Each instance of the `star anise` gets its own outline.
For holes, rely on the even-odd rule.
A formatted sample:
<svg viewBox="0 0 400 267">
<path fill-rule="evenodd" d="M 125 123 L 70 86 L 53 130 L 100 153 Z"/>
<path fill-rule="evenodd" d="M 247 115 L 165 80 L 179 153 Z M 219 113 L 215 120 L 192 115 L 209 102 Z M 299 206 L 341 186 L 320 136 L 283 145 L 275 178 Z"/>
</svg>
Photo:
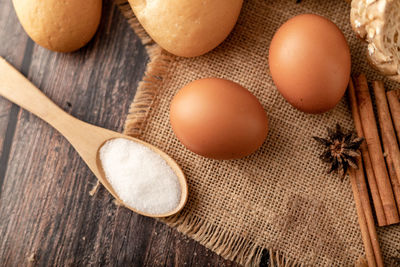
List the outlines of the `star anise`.
<svg viewBox="0 0 400 267">
<path fill-rule="evenodd" d="M 343 180 L 349 167 L 357 169 L 357 158 L 360 154 L 359 149 L 364 139 L 359 137 L 352 131 L 347 132 L 343 131 L 340 125 L 337 123 L 335 128 L 328 128 L 328 138 L 322 138 L 314 136 L 313 138 L 321 144 L 325 146 L 325 150 L 320 156 L 321 160 L 326 163 L 331 164 L 331 168 L 329 169 L 328 173 L 334 172 L 339 174 L 343 182 Z"/>
</svg>

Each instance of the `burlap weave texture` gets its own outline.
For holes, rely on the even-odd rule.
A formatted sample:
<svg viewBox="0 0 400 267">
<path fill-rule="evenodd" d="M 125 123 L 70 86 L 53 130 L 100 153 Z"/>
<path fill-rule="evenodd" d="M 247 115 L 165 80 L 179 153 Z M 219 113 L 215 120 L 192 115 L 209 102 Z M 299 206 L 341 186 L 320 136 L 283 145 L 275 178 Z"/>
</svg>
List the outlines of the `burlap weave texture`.
<svg viewBox="0 0 400 267">
<path fill-rule="evenodd" d="M 293 0 L 274 1 L 260 0 L 246 0 L 238 22 L 232 33 L 222 45 L 204 56 L 189 59 L 172 56 L 159 48 L 144 32 L 135 19 L 126 1 L 120 0 L 119 6 L 147 47 L 150 57 L 147 71 L 140 85 L 126 122 L 125 133 L 138 137 L 157 146 L 173 157 L 180 165 L 187 176 L 189 187 L 189 200 L 183 211 L 176 216 L 162 220 L 225 257 L 243 264 L 258 265 L 264 248 L 284 263 L 318 266 L 351 266 L 364 253 L 352 193 L 348 178 L 342 183 L 336 175 L 326 175 L 327 167 L 317 159 L 321 148 L 311 137 L 326 135 L 326 128 L 339 123 L 345 128 L 354 129 L 346 96 L 334 110 L 320 115 L 310 115 L 295 110 L 280 96 L 272 82 L 268 69 L 268 50 L 273 34 L 283 22 L 297 14 L 312 13 L 323 15 L 335 22 L 344 33 L 351 48 L 353 73 L 366 73 L 369 80 L 382 79 L 365 61 L 365 47 L 352 31 L 349 21 L 350 6 L 343 0 L 328 1 L 316 0 L 304 0 L 298 4 Z M 189 82 L 203 77 L 219 77 L 229 79 L 239 83 L 248 89 L 258 98 L 269 115 L 270 129 L 267 140 L 257 152 L 241 160 L 219 161 L 203 158 L 185 149 L 175 137 L 169 123 L 169 109 L 170 101 L 179 89 Z M 387 264 L 394 264 L 390 257 L 399 256 L 396 249 L 400 249 L 400 225 L 378 229 L 384 256 Z M 385 79 L 387 89 L 394 89 L 396 84 Z"/>
</svg>

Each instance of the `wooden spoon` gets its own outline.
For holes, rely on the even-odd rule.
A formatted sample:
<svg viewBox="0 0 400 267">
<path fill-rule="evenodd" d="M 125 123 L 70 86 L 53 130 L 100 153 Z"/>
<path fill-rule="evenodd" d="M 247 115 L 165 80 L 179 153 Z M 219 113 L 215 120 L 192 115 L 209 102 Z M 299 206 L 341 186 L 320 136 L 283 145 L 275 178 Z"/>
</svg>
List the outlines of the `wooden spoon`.
<svg viewBox="0 0 400 267">
<path fill-rule="evenodd" d="M 0 56 L 0 94 L 4 97 L 34 114 L 48 123 L 60 132 L 73 146 L 91 170 L 108 191 L 115 197 L 118 202 L 135 212 L 150 217 L 163 217 L 170 216 L 180 211 L 184 206 L 187 200 L 188 194 L 187 182 L 183 172 L 175 161 L 165 153 L 159 149 L 145 142 L 135 138 L 127 136 L 117 132 L 102 128 L 86 123 L 75 118 L 61 109 L 48 98 L 18 71 L 8 63 Z M 106 178 L 105 174 L 102 167 L 99 155 L 99 151 L 102 145 L 107 141 L 115 138 L 125 138 L 143 145 L 149 148 L 158 154 L 165 160 L 175 173 L 178 178 L 181 189 L 181 198 L 179 204 L 173 211 L 163 214 L 149 214 L 135 209 L 126 205 L 118 196 Z"/>
</svg>

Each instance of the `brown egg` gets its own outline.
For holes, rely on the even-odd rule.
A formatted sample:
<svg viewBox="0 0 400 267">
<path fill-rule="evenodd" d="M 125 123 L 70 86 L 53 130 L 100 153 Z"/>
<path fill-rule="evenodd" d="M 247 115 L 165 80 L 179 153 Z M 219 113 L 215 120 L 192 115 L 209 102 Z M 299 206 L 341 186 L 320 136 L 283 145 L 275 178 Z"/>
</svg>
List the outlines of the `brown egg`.
<svg viewBox="0 0 400 267">
<path fill-rule="evenodd" d="M 351 65 L 350 51 L 344 35 L 334 23 L 327 19 L 318 15 L 310 14 L 302 14 L 291 19 L 282 25 L 275 34 L 270 45 L 269 54 L 269 67 L 273 80 L 279 91 L 288 102 L 299 110 L 309 113 L 321 113 L 329 110 L 336 106 L 344 94 L 349 81 Z"/>
<path fill-rule="evenodd" d="M 217 159 L 234 159 L 241 158 L 250 154 L 259 148 L 265 140 L 268 130 L 268 122 L 267 115 L 257 98 L 246 89 L 240 85 L 228 80 L 217 78 L 207 78 L 194 81 L 188 84 L 179 91 L 175 96 L 172 101 L 170 109 L 170 121 L 174 132 L 179 140 L 190 150 L 205 157 Z"/>
</svg>

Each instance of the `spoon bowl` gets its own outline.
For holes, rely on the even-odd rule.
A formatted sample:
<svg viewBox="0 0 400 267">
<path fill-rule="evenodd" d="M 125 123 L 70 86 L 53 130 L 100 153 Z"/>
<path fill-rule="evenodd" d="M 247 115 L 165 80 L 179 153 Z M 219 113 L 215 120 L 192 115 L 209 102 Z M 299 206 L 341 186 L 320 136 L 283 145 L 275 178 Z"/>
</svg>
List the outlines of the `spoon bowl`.
<svg viewBox="0 0 400 267">
<path fill-rule="evenodd" d="M 111 131 L 116 135 L 109 139 L 105 140 L 102 145 L 98 148 L 97 153 L 96 162 L 98 170 L 99 170 L 100 176 L 96 175 L 99 180 L 106 188 L 115 198 L 118 202 L 127 208 L 139 214 L 150 217 L 166 217 L 171 216 L 177 213 L 182 210 L 185 205 L 187 201 L 188 195 L 188 189 L 186 179 L 184 174 L 179 165 L 167 154 L 161 150 L 154 146 L 139 139 Z M 103 145 L 107 142 L 116 138 L 124 138 L 138 143 L 147 147 L 157 154 L 163 158 L 175 174 L 177 178 L 180 185 L 181 197 L 179 203 L 174 210 L 166 213 L 160 214 L 151 214 L 134 209 L 136 208 L 131 207 L 123 202 L 116 193 L 107 179 L 104 171 L 102 165 L 100 158 L 100 150 Z"/>
<path fill-rule="evenodd" d="M 98 179 L 120 204 L 137 213 L 145 216 L 154 217 L 165 217 L 173 215 L 179 212 L 185 206 L 188 196 L 188 189 L 185 175 L 177 163 L 169 156 L 165 152 L 150 144 L 138 139 L 84 122 L 73 117 L 60 108 L 48 98 L 18 71 L 8 63 L 0 56 L 0 95 L 34 114 L 48 123 L 56 129 L 68 140 Z M 99 154 L 100 148 L 108 141 L 117 138 L 124 138 L 140 144 L 147 147 L 164 159 L 174 172 L 180 185 L 181 193 L 180 201 L 176 208 L 168 213 L 158 214 L 149 214 L 133 208 L 125 204 L 119 197 L 107 179 L 103 169 Z"/>
</svg>

